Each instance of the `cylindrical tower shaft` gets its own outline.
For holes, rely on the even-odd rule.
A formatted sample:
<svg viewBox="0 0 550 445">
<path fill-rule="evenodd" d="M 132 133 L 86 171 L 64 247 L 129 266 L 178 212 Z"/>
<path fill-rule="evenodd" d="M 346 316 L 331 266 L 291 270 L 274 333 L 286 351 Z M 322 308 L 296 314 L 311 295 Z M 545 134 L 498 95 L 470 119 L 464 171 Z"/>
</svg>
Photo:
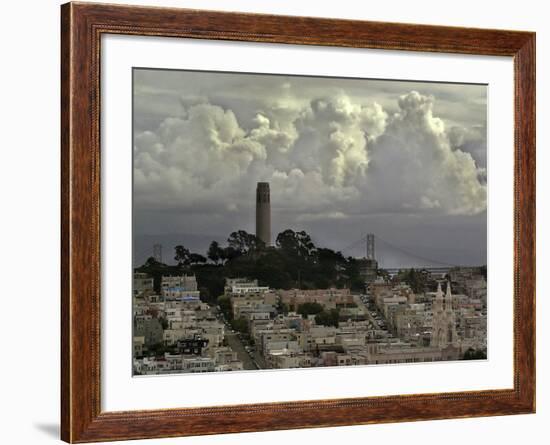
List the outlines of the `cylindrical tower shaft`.
<svg viewBox="0 0 550 445">
<path fill-rule="evenodd" d="M 256 197 L 256 236 L 268 246 L 271 246 L 271 220 L 270 197 L 270 192 L 269 183 L 265 182 L 260 182 L 257 184 Z"/>
<path fill-rule="evenodd" d="M 375 239 L 374 234 L 370 233 L 368 234 L 367 235 L 367 259 L 375 260 Z"/>
</svg>

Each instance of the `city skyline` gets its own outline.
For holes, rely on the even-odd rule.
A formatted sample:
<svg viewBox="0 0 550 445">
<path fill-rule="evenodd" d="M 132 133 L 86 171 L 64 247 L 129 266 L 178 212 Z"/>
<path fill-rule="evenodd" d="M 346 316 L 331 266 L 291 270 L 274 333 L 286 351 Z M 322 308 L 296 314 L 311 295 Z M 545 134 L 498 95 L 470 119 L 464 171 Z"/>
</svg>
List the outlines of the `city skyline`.
<svg viewBox="0 0 550 445">
<path fill-rule="evenodd" d="M 480 265 L 486 263 L 486 86 L 415 82 L 134 69 L 134 225 L 135 251 L 139 253 L 157 241 L 169 252 L 175 244 L 184 244 L 204 254 L 211 240 L 225 241 L 230 232 L 242 229 L 254 234 L 254 202 L 256 182 L 269 182 L 271 187 L 272 236 L 288 228 L 308 232 L 317 245 L 339 250 L 370 232 L 408 251 L 449 264 Z M 364 246 L 353 246 L 345 255 L 364 256 Z M 398 258 L 385 258 L 386 265 L 397 267 Z"/>
<path fill-rule="evenodd" d="M 486 86 L 474 85 L 230 73 L 134 69 L 134 161 L 133 240 L 134 266 L 132 296 L 133 318 L 133 376 L 152 375 L 437 362 L 487 359 L 487 277 Z"/>
</svg>

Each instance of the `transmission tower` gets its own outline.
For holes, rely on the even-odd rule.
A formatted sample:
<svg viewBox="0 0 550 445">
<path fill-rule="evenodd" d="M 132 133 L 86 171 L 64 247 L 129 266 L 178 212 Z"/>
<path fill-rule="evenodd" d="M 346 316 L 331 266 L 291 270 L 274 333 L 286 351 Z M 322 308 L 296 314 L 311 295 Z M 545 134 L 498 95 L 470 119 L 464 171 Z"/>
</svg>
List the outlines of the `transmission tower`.
<svg viewBox="0 0 550 445">
<path fill-rule="evenodd" d="M 366 250 L 367 248 L 366 255 L 367 259 L 374 260 L 375 258 L 375 238 L 374 234 L 370 233 L 368 233 L 366 239 Z"/>
<path fill-rule="evenodd" d="M 162 244 L 154 244 L 153 247 L 153 256 L 156 261 L 160 263 L 162 263 Z"/>
</svg>

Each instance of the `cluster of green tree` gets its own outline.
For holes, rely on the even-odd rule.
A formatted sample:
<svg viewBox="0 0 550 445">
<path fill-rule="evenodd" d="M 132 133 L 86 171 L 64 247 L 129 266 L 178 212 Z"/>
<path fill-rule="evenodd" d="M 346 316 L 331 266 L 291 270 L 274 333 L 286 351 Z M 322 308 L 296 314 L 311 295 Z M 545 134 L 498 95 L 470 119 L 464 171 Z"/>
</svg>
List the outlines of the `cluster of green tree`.
<svg viewBox="0 0 550 445">
<path fill-rule="evenodd" d="M 358 260 L 351 257 L 344 257 L 341 252 L 315 246 L 310 236 L 304 231 L 297 232 L 288 229 L 278 234 L 275 247 L 268 247 L 254 235 L 242 230 L 231 233 L 227 240 L 227 245 L 223 246 L 214 240 L 210 245 L 206 256 L 191 252 L 181 244 L 175 247 L 175 260 L 178 265 L 167 265 L 150 258 L 135 271 L 148 273 L 153 276 L 155 291 L 160 292 L 161 275 L 175 275 L 183 273 L 192 273 L 196 275 L 201 296 L 205 301 L 214 302 L 219 295 L 223 294 L 224 282 L 226 277 L 245 277 L 258 280 L 260 284 L 280 289 L 298 288 L 303 289 L 322 289 L 332 287 L 342 288 L 349 287 L 355 290 L 364 290 L 364 282 L 360 277 Z"/>
<path fill-rule="evenodd" d="M 246 318 L 242 317 L 241 317 L 237 319 L 233 319 L 231 322 L 231 326 L 233 330 L 246 334 L 248 334 L 249 329 L 248 328 L 248 322 Z"/>
<path fill-rule="evenodd" d="M 220 295 L 217 299 L 217 302 L 220 308 L 226 319 L 226 320 L 230 321 L 233 319 L 233 315 L 231 301 L 229 297 L 224 295 Z"/>
<path fill-rule="evenodd" d="M 307 302 L 299 305 L 296 312 L 301 315 L 304 319 L 311 315 L 315 315 L 314 319 L 317 325 L 331 326 L 338 327 L 339 317 L 339 309 L 325 310 L 321 304 L 314 302 Z"/>
<path fill-rule="evenodd" d="M 315 321 L 317 325 L 331 326 L 338 327 L 339 323 L 339 309 L 332 309 L 328 310 L 324 310 L 315 316 Z"/>
<path fill-rule="evenodd" d="M 330 249 L 317 247 L 305 231 L 295 232 L 291 230 L 285 230 L 276 236 L 276 247 L 267 249 L 261 242 L 255 241 L 256 237 L 245 232 L 240 234 L 238 241 L 245 241 L 241 244 L 233 242 L 228 245 L 237 251 L 237 256 L 223 263 L 226 276 L 243 276 L 258 279 L 260 283 L 275 288 L 285 289 L 296 288 L 307 289 L 337 287 L 351 287 L 355 289 L 364 289 L 364 284 L 359 275 L 359 267 L 357 261 L 352 257 L 345 258 L 340 252 L 336 252 Z M 230 236 L 229 241 L 235 238 Z"/>
<path fill-rule="evenodd" d="M 154 281 L 154 288 L 155 292 L 160 293 L 161 283 L 161 277 L 164 275 L 181 275 L 182 271 L 182 267 L 175 265 L 168 265 L 157 261 L 154 257 L 149 257 L 146 261 L 142 266 L 135 268 L 135 271 L 145 273 L 153 277 Z"/>
<path fill-rule="evenodd" d="M 474 360 L 487 359 L 486 351 L 482 350 L 476 350 L 472 348 L 469 348 L 464 354 L 463 359 L 466 360 Z"/>
<path fill-rule="evenodd" d="M 161 342 L 149 346 L 146 354 L 144 355 L 151 357 L 162 357 L 166 353 L 174 354 L 177 353 L 177 347 L 174 345 L 166 345 Z"/>
<path fill-rule="evenodd" d="M 307 302 L 299 305 L 296 312 L 301 315 L 303 316 L 301 317 L 305 319 L 310 315 L 314 315 L 318 314 L 323 311 L 323 307 L 321 304 L 314 302 Z"/>
<path fill-rule="evenodd" d="M 399 280 L 408 284 L 411 288 L 414 293 L 421 293 L 425 291 L 427 284 L 428 286 L 427 274 L 421 270 L 412 268 L 407 270 L 400 270 L 397 276 Z"/>
</svg>

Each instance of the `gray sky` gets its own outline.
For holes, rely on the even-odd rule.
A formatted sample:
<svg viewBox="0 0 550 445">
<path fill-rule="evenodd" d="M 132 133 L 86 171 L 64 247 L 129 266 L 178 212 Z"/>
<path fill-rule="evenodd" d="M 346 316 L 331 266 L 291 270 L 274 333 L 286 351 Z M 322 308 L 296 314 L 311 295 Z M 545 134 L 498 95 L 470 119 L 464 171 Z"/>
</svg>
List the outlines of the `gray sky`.
<svg viewBox="0 0 550 445">
<path fill-rule="evenodd" d="M 272 238 L 285 229 L 306 230 L 318 245 L 340 250 L 372 231 L 382 240 L 377 245 L 377 257 L 386 267 L 420 265 L 418 260 L 391 247 L 389 243 L 415 255 L 454 264 L 485 264 L 486 258 L 486 86 L 416 82 L 134 69 L 134 229 L 136 262 L 149 255 L 152 241 L 163 242 L 166 260 L 171 258 L 175 242 L 204 253 L 210 239 L 224 241 L 230 232 L 241 228 L 254 234 L 255 188 L 258 181 L 271 182 Z M 345 251 L 345 255 L 362 256 L 365 248 L 360 244 Z"/>
</svg>

